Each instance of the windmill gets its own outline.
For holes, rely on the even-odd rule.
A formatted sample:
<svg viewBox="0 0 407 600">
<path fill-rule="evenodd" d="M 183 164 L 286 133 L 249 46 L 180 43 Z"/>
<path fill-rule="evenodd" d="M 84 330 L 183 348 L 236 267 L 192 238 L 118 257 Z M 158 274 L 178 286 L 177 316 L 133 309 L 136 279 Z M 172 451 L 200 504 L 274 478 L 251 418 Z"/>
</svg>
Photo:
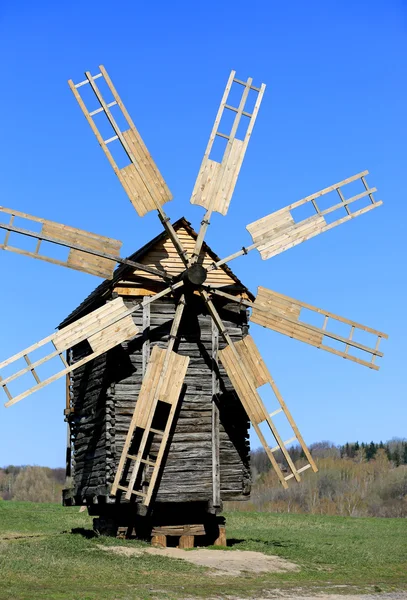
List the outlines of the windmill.
<svg viewBox="0 0 407 600">
<path fill-rule="evenodd" d="M 252 311 L 249 321 L 375 370 L 380 369 L 375 360 L 384 355 L 378 348 L 386 334 L 261 286 L 255 299 L 243 294 L 237 296 L 225 287 L 211 285 L 210 276 L 225 267 L 227 263 L 256 249 L 263 259 L 268 259 L 337 226 L 379 207 L 383 203 L 374 199 L 375 188 L 369 188 L 364 171 L 308 196 L 247 225 L 253 243 L 224 258 L 209 261 L 204 259 L 205 237 L 213 212 L 226 216 L 266 86 L 255 87 L 251 78 L 241 81 L 232 70 L 226 85 L 192 194 L 190 203 L 203 207 L 205 212 L 193 245 L 188 247 L 165 213 L 164 206 L 172 196 L 104 67 L 97 74 L 85 73 L 86 79 L 76 84 L 68 83 L 101 147 L 139 216 L 155 211 L 174 250 L 168 257 L 165 269 L 160 262 L 153 266 L 128 258 L 120 257 L 121 242 L 26 214 L 9 208 L 0 207 L 4 237 L 0 242 L 0 248 L 112 280 L 116 264 L 136 270 L 140 281 L 151 282 L 152 277 L 161 282 L 161 290 L 129 308 L 120 296 L 110 301 L 1 363 L 0 373 L 15 366 L 16 370 L 0 378 L 0 385 L 6 394 L 8 407 L 62 377 L 70 374 L 119 345 L 142 335 L 133 318 L 137 312 L 167 296 L 176 300 L 176 307 L 166 348 L 155 345 L 145 366 L 143 379 L 109 494 L 113 498 L 134 499 L 149 507 L 157 490 L 160 471 L 176 415 L 190 358 L 176 353 L 176 344 L 185 308 L 197 297 L 201 299 L 224 346 L 217 355 L 283 487 L 287 489 L 290 480 L 299 482 L 306 469 L 318 469 L 251 335 L 247 335 L 234 342 L 215 303 L 226 300 Z M 278 402 L 278 409 L 270 414 L 257 389 L 266 384 L 270 385 Z M 42 249 L 44 242 L 66 247 L 69 251 L 66 260 L 50 258 Z M 299 443 L 306 458 L 306 464 L 297 469 L 287 448 L 294 440 Z M 39 378 L 38 367 L 54 359 L 61 360 L 58 372 L 44 379 Z M 36 384 L 14 395 L 9 385 L 30 373 Z M 294 431 L 292 437 L 286 440 L 281 437 L 275 423 L 280 412 Z M 17 240 L 27 236 L 37 241 L 32 252 L 10 244 L 10 235 Z M 89 110 L 80 95 L 85 86 L 91 89 L 97 101 L 97 108 Z M 80 344 L 86 344 L 87 352 L 72 364 L 64 354 Z M 165 403 L 168 409 L 161 429 L 154 428 L 158 403 Z M 118 144 L 127 156 L 127 165 L 119 168 L 111 149 Z M 102 136 L 97 123 L 98 115 L 105 115 L 111 131 L 110 137 Z M 148 450 L 151 434 L 159 436 L 158 451 L 153 462 L 149 457 Z M 225 148 L 221 160 L 214 160 L 212 153 L 216 140 L 224 140 Z M 360 182 L 361 192 L 345 198 L 346 185 Z M 308 207 L 313 213 L 301 221 L 296 218 L 296 208 Z M 321 315 L 324 323 L 317 327 L 306 320 L 309 313 Z M 338 322 L 347 327 L 348 332 L 345 336 L 334 333 L 331 324 Z M 241 91 L 237 107 L 227 102 L 233 88 Z M 263 432 L 263 425 L 269 429 L 277 445 L 270 447 Z M 222 128 L 224 114 L 233 115 L 229 133 Z M 171 271 L 171 261 L 181 261 L 182 268 L 175 276 Z M 357 340 L 361 332 L 370 336 L 369 346 Z M 19 226 L 20 218 L 33 224 L 32 231 Z M 287 463 L 287 470 L 275 459 L 279 451 Z M 100 81 L 107 85 L 109 99 L 101 94 Z M 253 108 L 248 109 L 248 100 L 254 96 Z M 119 124 L 119 118 L 128 124 L 124 130 Z M 40 349 L 42 358 L 32 357 Z M 150 468 L 147 485 L 145 473 Z"/>
</svg>

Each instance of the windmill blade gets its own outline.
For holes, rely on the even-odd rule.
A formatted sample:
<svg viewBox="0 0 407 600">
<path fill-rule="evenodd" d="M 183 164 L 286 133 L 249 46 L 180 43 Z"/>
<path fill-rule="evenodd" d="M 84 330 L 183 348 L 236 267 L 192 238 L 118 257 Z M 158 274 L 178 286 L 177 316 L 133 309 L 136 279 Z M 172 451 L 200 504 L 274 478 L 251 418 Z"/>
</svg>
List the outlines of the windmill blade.
<svg viewBox="0 0 407 600">
<path fill-rule="evenodd" d="M 119 344 L 137 335 L 139 331 L 135 325 L 131 315 L 133 311 L 128 310 L 121 298 L 117 298 L 82 318 L 8 359 L 0 363 L 0 371 L 23 358 L 27 366 L 4 378 L 0 378 L 0 384 L 9 399 L 4 406 L 8 407 L 74 370 Z M 71 365 L 66 362 L 63 352 L 87 340 L 92 353 Z M 22 377 L 30 372 L 35 379 L 36 385 L 13 397 L 8 386 L 13 381 Z M 37 371 L 39 367 L 58 357 L 62 361 L 63 369 L 42 381 Z M 51 352 L 41 359 L 30 360 L 30 355 L 44 346 L 48 346 Z"/>
<path fill-rule="evenodd" d="M 287 481 L 292 478 L 299 482 L 301 480 L 300 473 L 311 467 L 315 473 L 318 469 L 291 415 L 251 336 L 247 336 L 237 343 L 233 343 L 224 326 L 215 307 L 206 291 L 202 291 L 201 294 L 215 323 L 227 344 L 218 354 L 228 376 L 253 426 L 280 481 L 284 488 L 288 487 Z M 271 385 L 280 407 L 269 414 L 258 393 L 257 388 L 267 383 Z M 287 449 L 288 444 L 297 441 L 301 446 L 308 461 L 307 465 L 298 470 L 294 464 Z M 278 413 L 284 413 L 292 429 L 294 434 L 290 439 L 283 441 L 272 419 Z M 274 454 L 277 450 L 281 450 L 291 472 L 288 476 L 284 476 L 276 460 Z M 261 424 L 266 424 L 277 442 L 276 446 L 270 448 L 260 428 Z"/>
<path fill-rule="evenodd" d="M 204 207 L 207 211 L 201 225 L 194 252 L 194 257 L 198 258 L 205 235 L 213 211 L 226 215 L 256 119 L 266 86 L 262 84 L 260 88 L 253 86 L 251 77 L 245 82 L 235 78 L 235 71 L 231 71 L 217 114 L 215 121 L 192 194 L 190 202 Z M 214 143 L 217 137 L 228 140 L 221 162 L 210 158 Z M 234 107 L 226 103 L 233 86 L 244 86 L 242 96 L 238 107 Z M 220 131 L 222 117 L 225 110 L 236 114 L 229 134 Z M 249 113 L 244 110 L 247 102 L 250 90 L 254 91 L 257 95 L 253 111 Z M 242 116 L 248 119 L 246 131 L 242 139 L 237 135 Z"/>
<path fill-rule="evenodd" d="M 172 195 L 151 156 L 114 86 L 105 68 L 100 64 L 100 72 L 93 77 L 89 71 L 85 72 L 86 79 L 75 85 L 72 80 L 68 81 L 69 86 L 82 110 L 92 130 L 139 216 L 143 216 L 153 210 L 157 210 L 161 221 L 185 265 L 189 266 L 189 258 L 167 216 L 162 207 L 167 202 L 172 199 Z M 94 93 L 100 107 L 89 112 L 78 90 L 88 83 Z M 130 162 L 126 167 L 119 168 L 108 146 L 117 140 L 125 152 Z M 112 130 L 112 136 L 107 139 L 103 138 L 96 124 L 94 117 L 101 113 L 105 115 Z M 111 92 L 113 100 L 109 102 L 105 101 L 96 82 L 98 78 L 103 78 Z M 122 132 L 110 109 L 114 106 L 118 107 L 129 128 Z"/>
<path fill-rule="evenodd" d="M 153 495 L 179 400 L 182 387 L 190 359 L 186 356 L 180 356 L 172 350 L 177 336 L 185 305 L 185 298 L 183 294 L 178 303 L 171 329 L 169 342 L 166 350 L 154 346 L 143 380 L 142 386 L 139 394 L 124 445 L 113 485 L 111 491 L 111 495 L 116 496 L 118 490 L 125 492 L 125 498 L 130 499 L 133 495 L 142 497 L 144 506 L 148 506 Z M 159 402 L 169 405 L 168 413 L 164 430 L 153 429 L 152 425 Z M 160 436 L 161 440 L 157 456 L 154 461 L 149 458 L 147 445 L 152 434 Z M 142 478 L 145 465 L 153 467 L 147 490 L 133 488 L 142 488 L 143 484 Z M 129 453 L 135 441 L 135 433 L 137 429 L 142 430 L 142 435 L 133 453 Z M 129 461 L 134 463 L 129 470 L 130 475 L 128 483 L 125 481 L 128 475 L 126 467 Z"/>
<path fill-rule="evenodd" d="M 369 171 L 364 171 L 294 203 L 248 225 L 247 228 L 252 237 L 254 243 L 214 263 L 209 270 L 213 270 L 234 259 L 247 254 L 254 249 L 258 249 L 263 259 L 267 259 L 352 219 L 364 214 L 382 205 L 383 201 L 376 201 L 373 196 L 377 189 L 368 187 L 365 177 Z M 363 183 L 364 191 L 346 200 L 340 188 L 359 179 Z M 307 204 L 308 202 L 314 211 L 315 215 L 296 223 L 291 211 Z M 315 199 L 335 191 L 340 199 L 340 203 L 334 203 L 322 211 L 318 206 Z M 342 209 L 347 211 L 347 215 L 328 223 L 324 216 Z M 348 206 L 364 198 L 370 203 L 353 213 Z"/>
<path fill-rule="evenodd" d="M 379 351 L 379 345 L 382 338 L 389 339 L 387 334 L 365 326 L 354 321 L 341 317 L 330 312 L 283 295 L 263 287 L 259 287 L 256 299 L 252 306 L 251 321 L 268 328 L 322 349 L 339 356 L 378 371 L 380 367 L 375 364 L 376 357 L 383 357 L 383 353 Z M 301 319 L 305 311 L 304 319 L 310 318 L 307 310 L 324 317 L 323 326 L 317 327 Z M 372 340 L 372 345 L 368 346 L 355 341 L 355 336 L 360 332 L 366 332 Z M 330 327 L 335 327 L 339 322 L 348 328 L 347 335 L 342 336 L 330 331 Z M 364 360 L 352 354 L 353 348 L 369 355 L 370 361 Z M 339 349 L 328 345 L 330 340 L 342 343 L 343 349 Z"/>
<path fill-rule="evenodd" d="M 0 222 L 0 228 L 6 231 L 4 239 L 0 241 L 0 249 L 39 259 L 54 264 L 70 268 L 108 279 L 112 278 L 116 263 L 125 264 L 165 279 L 169 279 L 168 274 L 164 271 L 145 266 L 135 261 L 121 258 L 118 254 L 122 246 L 122 242 L 108 237 L 102 236 L 37 217 L 18 211 L 0 206 L 0 219 L 4 216 L 9 219 L 8 223 Z M 42 241 L 65 247 L 70 249 L 67 259 L 61 260 L 53 258 L 41 252 Z M 17 234 L 18 241 L 27 237 L 36 239 L 37 243 L 33 252 L 9 244 L 11 233 Z M 15 219 L 21 219 L 32 222 L 34 227 L 41 225 L 39 232 L 19 227 Z"/>
<path fill-rule="evenodd" d="M 379 370 L 379 366 L 375 364 L 376 357 L 383 357 L 383 353 L 379 351 L 380 339 L 388 339 L 388 335 L 384 333 L 327 311 L 260 286 L 255 302 L 234 296 L 226 292 L 205 286 L 210 293 L 233 301 L 253 309 L 250 320 L 255 323 L 322 349 L 339 356 L 375 370 Z M 323 326 L 318 327 L 300 319 L 303 310 L 324 316 Z M 367 333 L 372 338 L 372 345 L 368 346 L 357 342 L 354 337 L 360 331 Z M 337 327 L 338 323 L 349 328 L 347 336 L 343 336 L 328 330 L 332 326 Z M 369 354 L 371 358 L 369 362 L 350 353 L 353 348 Z M 343 351 L 328 345 L 329 339 L 343 344 Z M 307 312 L 303 315 L 307 318 Z"/>
<path fill-rule="evenodd" d="M 261 254 L 262 259 L 268 259 L 313 237 L 361 215 L 382 205 L 382 201 L 375 201 L 372 194 L 377 191 L 376 188 L 368 188 L 365 178 L 369 171 L 364 171 L 296 202 L 248 225 L 247 229 L 253 238 L 254 245 Z M 341 191 L 342 187 L 359 179 L 363 182 L 364 191 L 346 200 Z M 296 222 L 291 211 L 309 203 L 315 212 L 313 216 Z M 336 191 L 340 200 L 322 211 L 318 206 L 316 200 L 325 195 Z M 345 209 L 347 215 L 328 223 L 325 216 L 335 211 L 340 211 Z M 351 204 L 366 197 L 368 205 L 354 212 L 349 209 Z"/>
<path fill-rule="evenodd" d="M 171 200 L 172 196 L 162 176 L 153 160 L 104 67 L 99 65 L 100 73 L 94 76 L 86 72 L 86 80 L 75 85 L 71 79 L 68 83 L 86 118 L 99 143 L 106 155 L 114 171 L 118 177 L 136 211 L 142 216 Z M 108 146 L 116 141 L 121 144 L 131 163 L 123 168 L 119 168 Z M 89 112 L 80 94 L 80 90 L 85 84 L 89 84 L 97 99 L 99 108 Z M 104 140 L 96 124 L 95 116 L 100 113 L 105 114 L 112 129 L 112 136 Z M 110 90 L 113 100 L 106 102 L 102 95 L 96 82 L 98 78 L 103 78 Z M 116 105 L 129 128 L 122 132 L 110 109 Z"/>
<path fill-rule="evenodd" d="M 252 85 L 252 77 L 245 82 L 235 79 L 235 71 L 231 71 L 214 124 L 199 172 L 191 197 L 191 203 L 199 205 L 216 212 L 226 215 L 253 128 L 265 89 L 265 83 L 259 88 Z M 216 136 L 227 139 L 227 145 L 221 162 L 211 159 L 210 156 Z M 232 107 L 226 103 L 233 84 L 244 86 L 242 97 L 238 107 Z M 225 109 L 236 114 L 229 134 L 219 131 L 222 117 Z M 244 111 L 250 90 L 256 91 L 257 95 L 255 106 L 251 114 Z M 242 140 L 237 137 L 238 128 L 242 116 L 249 119 L 246 132 Z"/>
<path fill-rule="evenodd" d="M 119 254 L 122 242 L 33 216 L 11 209 L 0 207 L 0 218 L 6 217 L 10 220 L 7 224 L 0 222 L 0 228 L 6 231 L 4 239 L 0 244 L 0 249 L 6 250 L 39 259 L 44 261 L 82 271 L 104 278 L 111 278 L 117 261 L 114 255 Z M 44 241 L 68 247 L 70 251 L 67 260 L 58 260 L 40 253 L 41 245 Z M 18 234 L 21 241 L 21 236 L 27 236 L 37 239 L 37 244 L 33 252 L 9 245 L 10 233 Z M 37 226 L 41 224 L 40 232 L 26 230 L 15 225 L 16 218 L 30 221 Z"/>
<path fill-rule="evenodd" d="M 55 333 L 34 344 L 25 350 L 0 363 L 0 386 L 8 397 L 8 402 L 4 405 L 8 407 L 83 365 L 117 345 L 132 338 L 140 332 L 135 325 L 131 316 L 133 312 L 173 292 L 185 284 L 181 281 L 170 286 L 130 309 L 127 309 L 121 297 L 107 303 L 103 306 Z M 91 351 L 89 355 L 71 365 L 68 364 L 64 356 L 65 351 L 82 342 L 88 342 Z M 15 396 L 10 392 L 8 384 L 22 377 L 30 372 L 36 381 L 35 386 Z M 58 357 L 62 361 L 63 369 L 45 380 L 41 380 L 36 369 Z M 27 366 L 4 378 L 1 375 L 2 370 L 23 359 Z M 51 351 L 42 358 L 31 360 L 30 355 L 45 346 Z"/>
</svg>

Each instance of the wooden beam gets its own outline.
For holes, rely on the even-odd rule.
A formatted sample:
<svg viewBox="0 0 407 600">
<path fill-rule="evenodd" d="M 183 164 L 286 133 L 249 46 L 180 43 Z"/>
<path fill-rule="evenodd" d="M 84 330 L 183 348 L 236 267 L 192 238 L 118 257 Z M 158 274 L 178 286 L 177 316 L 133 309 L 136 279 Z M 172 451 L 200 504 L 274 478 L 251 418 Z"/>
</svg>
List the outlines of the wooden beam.
<svg viewBox="0 0 407 600">
<path fill-rule="evenodd" d="M 198 259 L 212 214 L 215 211 L 225 215 L 227 212 L 257 116 L 265 88 L 264 83 L 260 88 L 252 114 L 246 113 L 244 109 L 250 89 L 254 89 L 252 85 L 252 79 L 248 77 L 238 108 L 231 107 L 226 103 L 234 81 L 235 72 L 231 71 L 221 102 L 198 175 L 191 198 L 191 203 L 203 206 L 207 209 L 199 231 L 194 250 L 192 259 L 195 263 Z M 215 161 L 209 158 L 216 135 L 227 138 L 228 142 L 221 162 Z M 218 129 L 225 109 L 235 112 L 235 118 L 229 135 L 220 134 Z M 241 118 L 243 114 L 249 117 L 248 127 L 243 140 L 238 140 L 236 136 Z"/>
<path fill-rule="evenodd" d="M 365 171 L 307 197 L 256 221 L 248 225 L 247 228 L 253 240 L 263 259 L 267 259 L 345 222 L 380 206 L 382 202 L 374 202 L 353 213 L 349 209 L 350 204 L 368 195 L 372 199 L 372 193 L 377 188 L 368 189 L 346 201 L 340 189 L 365 175 L 368 171 Z M 335 203 L 325 210 L 319 210 L 315 204 L 315 199 L 336 190 L 342 201 Z M 316 214 L 301 221 L 295 222 L 292 210 L 311 202 Z M 330 223 L 326 222 L 325 215 L 345 207 L 348 213 L 346 216 Z"/>
<path fill-rule="evenodd" d="M 209 271 L 217 269 L 228 262 L 246 254 L 252 250 L 258 249 L 263 259 L 268 259 L 278 254 L 348 221 L 364 214 L 383 205 L 382 201 L 375 201 L 372 194 L 377 188 L 368 188 L 364 177 L 369 171 L 364 171 L 311 195 L 246 226 L 253 239 L 253 244 L 243 248 L 218 261 L 212 265 Z M 322 211 L 317 208 L 314 201 L 321 196 L 338 189 L 360 178 L 367 190 L 343 202 L 338 203 Z M 371 204 L 355 212 L 350 212 L 344 217 L 330 223 L 325 220 L 325 215 L 349 205 L 365 196 L 369 196 Z M 303 205 L 310 201 L 314 207 L 316 214 L 308 219 L 295 223 L 290 211 Z"/>
<path fill-rule="evenodd" d="M 237 298 L 230 294 L 206 286 L 207 290 L 214 295 L 226 298 L 253 309 L 251 321 L 258 324 L 304 342 L 315 346 L 321 349 L 375 370 L 379 370 L 378 366 L 373 363 L 376 356 L 383 357 L 383 353 L 377 349 L 381 338 L 388 339 L 388 335 L 382 332 L 363 325 L 330 312 L 302 302 L 260 286 L 258 290 L 258 295 L 255 302 Z M 303 308 L 325 316 L 322 328 L 310 324 L 300 320 L 300 313 Z M 374 347 L 367 346 L 352 340 L 355 329 L 367 332 L 378 337 Z M 328 319 L 341 322 L 350 326 L 350 331 L 348 337 L 344 337 L 327 330 Z M 324 336 L 345 344 L 345 351 L 340 351 L 323 343 Z M 359 358 L 349 353 L 350 346 L 370 354 L 372 358 L 370 362 Z M 292 308 L 296 306 L 295 315 Z"/>
<path fill-rule="evenodd" d="M 280 448 L 295 479 L 300 482 L 300 476 L 282 439 L 259 395 L 256 388 L 268 381 L 276 393 L 277 387 L 269 374 L 251 337 L 247 335 L 241 342 L 233 343 L 220 317 L 207 292 L 202 289 L 201 294 L 216 326 L 228 345 L 219 352 L 219 357 L 248 416 L 276 472 L 283 487 L 287 489 L 287 482 L 260 428 L 261 423 L 266 422 Z M 278 392 L 277 398 L 290 423 L 292 418 L 285 404 L 280 402 L 281 396 Z"/>
<path fill-rule="evenodd" d="M 171 330 L 169 342 L 166 350 L 164 351 L 155 346 L 151 355 L 150 359 L 128 431 L 113 485 L 111 491 L 111 495 L 115 495 L 118 489 L 125 489 L 127 500 L 135 492 L 133 488 L 141 467 L 144 466 L 142 461 L 150 433 L 155 431 L 152 426 L 155 411 L 159 400 L 170 402 L 171 406 L 165 428 L 161 433 L 162 437 L 157 457 L 143 503 L 148 506 L 154 493 L 155 487 L 178 402 L 181 388 L 189 361 L 189 357 L 182 357 L 172 351 L 174 346 L 185 305 L 185 299 L 183 294 L 178 303 Z M 120 483 L 136 427 L 144 429 L 137 451 L 137 456 L 132 467 L 127 488 L 123 488 Z"/>
<path fill-rule="evenodd" d="M 26 367 L 4 379 L 0 378 L 0 385 L 4 390 L 10 400 L 4 406 L 8 407 L 83 365 L 104 353 L 121 342 L 131 338 L 139 332 L 133 322 L 132 313 L 183 286 L 183 282 L 178 282 L 139 304 L 130 310 L 125 307 L 122 298 L 118 298 L 76 321 L 66 327 L 36 343 L 6 360 L 0 363 L 0 370 L 25 357 L 39 348 L 49 343 L 54 344 L 55 350 L 46 356 L 32 363 Z M 12 398 L 6 384 L 18 378 L 34 368 L 59 356 L 63 364 L 64 369 L 46 380 L 42 381 L 32 388 Z M 79 343 L 87 339 L 93 351 L 89 356 L 67 367 L 61 355 L 63 351 Z"/>
<path fill-rule="evenodd" d="M 212 344 L 212 417 L 211 421 L 212 429 L 212 484 L 213 488 L 212 501 L 214 507 L 221 507 L 220 472 L 220 419 L 218 403 L 219 386 L 218 371 L 218 358 L 219 342 L 218 329 L 212 319 L 211 322 Z"/>
<path fill-rule="evenodd" d="M 36 367 L 47 362 L 60 355 L 65 350 L 85 340 L 89 342 L 92 351 L 90 355 L 68 367 L 63 360 L 64 369 L 43 381 L 35 374 L 36 385 L 8 401 L 4 406 L 8 407 L 23 399 L 29 395 L 67 374 L 100 355 L 116 345 L 137 335 L 138 329 L 134 324 L 131 315 L 121 298 L 117 298 L 54 334 L 35 344 L 26 350 L 15 355 L 9 359 L 0 363 L 0 370 L 21 358 L 25 359 L 28 366 L 0 381 L 0 386 L 4 388 L 10 382 L 22 376 L 29 371 L 33 372 Z M 50 342 L 57 349 L 41 359 L 31 363 L 28 354 Z"/>
<path fill-rule="evenodd" d="M 10 214 L 12 218 L 9 223 L 0 223 L 0 229 L 36 239 L 40 242 L 44 241 L 71 249 L 71 253 L 66 261 L 54 259 L 39 253 L 39 244 L 34 253 L 11 246 L 7 243 L 0 245 L 1 249 L 21 254 L 55 264 L 75 269 L 106 278 L 112 278 L 116 263 L 124 264 L 165 279 L 169 279 L 168 274 L 163 270 L 159 270 L 128 259 L 124 259 L 116 254 L 122 246 L 122 242 L 109 238 L 40 218 L 18 211 L 0 206 L 0 213 Z M 20 218 L 43 224 L 40 232 L 31 231 L 14 225 L 14 217 Z M 100 257 L 99 261 L 90 260 L 91 256 Z"/>
<path fill-rule="evenodd" d="M 143 216 L 151 210 L 156 209 L 160 219 L 185 265 L 189 266 L 189 258 L 179 239 L 177 234 L 161 205 L 173 198 L 156 166 L 146 148 L 144 143 L 129 116 L 111 80 L 102 64 L 100 76 L 105 78 L 107 84 L 130 127 L 128 131 L 122 132 L 111 112 L 109 106 L 105 101 L 93 77 L 88 70 L 85 74 L 87 79 L 109 122 L 129 159 L 131 164 L 123 168 L 119 169 L 114 159 L 88 111 L 77 89 L 71 79 L 68 83 L 85 116 L 129 198 L 139 215 Z"/>
</svg>

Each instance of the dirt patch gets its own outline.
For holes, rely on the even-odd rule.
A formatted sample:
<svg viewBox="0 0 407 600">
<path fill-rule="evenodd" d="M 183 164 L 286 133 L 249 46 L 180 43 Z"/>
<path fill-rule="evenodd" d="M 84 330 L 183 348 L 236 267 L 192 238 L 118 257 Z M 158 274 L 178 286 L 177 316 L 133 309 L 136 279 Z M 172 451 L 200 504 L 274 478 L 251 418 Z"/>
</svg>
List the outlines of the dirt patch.
<svg viewBox="0 0 407 600">
<path fill-rule="evenodd" d="M 36 534 L 25 534 L 9 532 L 10 533 L 0 534 L 0 541 L 6 541 L 22 539 L 47 537 L 51 534 L 44 534 L 40 533 Z"/>
<path fill-rule="evenodd" d="M 138 556 L 144 554 L 163 556 L 171 558 L 181 559 L 194 564 L 212 569 L 211 575 L 218 576 L 223 575 L 234 576 L 238 576 L 243 572 L 258 573 L 271 572 L 278 573 L 299 570 L 297 565 L 287 560 L 274 556 L 270 556 L 259 552 L 232 550 L 234 551 L 220 550 L 198 549 L 188 551 L 176 548 L 148 548 L 144 549 L 119 546 L 109 546 L 99 545 L 98 547 L 102 550 L 119 554 L 126 556 Z"/>
</svg>

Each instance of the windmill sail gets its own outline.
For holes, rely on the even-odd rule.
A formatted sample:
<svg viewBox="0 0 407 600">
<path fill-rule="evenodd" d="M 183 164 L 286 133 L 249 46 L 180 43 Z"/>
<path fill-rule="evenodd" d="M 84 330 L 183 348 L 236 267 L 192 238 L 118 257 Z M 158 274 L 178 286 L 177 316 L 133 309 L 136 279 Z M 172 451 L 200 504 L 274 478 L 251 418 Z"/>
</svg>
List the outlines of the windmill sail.
<svg viewBox="0 0 407 600">
<path fill-rule="evenodd" d="M 154 493 L 161 465 L 179 400 L 182 387 L 190 359 L 172 352 L 181 321 L 185 305 L 185 298 L 183 294 L 178 302 L 170 334 L 170 339 L 166 350 L 154 347 L 144 375 L 141 388 L 126 437 L 115 478 L 111 491 L 111 495 L 115 496 L 118 490 L 124 492 L 126 499 L 130 499 L 133 495 L 142 497 L 144 506 L 148 506 Z M 152 427 L 160 402 L 166 404 L 168 408 L 164 428 L 159 430 Z M 158 453 L 155 459 L 151 459 L 148 454 L 151 436 L 158 436 L 160 440 Z M 147 489 L 143 489 L 143 473 L 146 466 L 152 467 L 152 473 L 147 485 Z M 137 430 L 142 432 L 134 450 L 130 453 L 135 443 Z M 127 472 L 126 466 L 130 461 L 131 465 Z M 128 482 L 126 480 L 129 472 Z"/>
<path fill-rule="evenodd" d="M 300 482 L 300 473 L 311 467 L 316 472 L 317 468 L 307 447 L 292 417 L 251 336 L 247 335 L 242 341 L 230 344 L 219 352 L 219 357 L 252 424 L 283 486 L 287 489 L 287 480 L 294 478 Z M 268 383 L 272 387 L 279 404 L 278 409 L 269 414 L 256 389 Z M 308 461 L 304 467 L 297 469 L 290 456 L 287 446 L 295 440 L 300 444 Z M 282 412 L 288 421 L 293 431 L 294 435 L 284 442 L 271 418 Z M 277 443 L 274 447 L 270 448 L 260 428 L 261 423 L 267 424 Z M 291 472 L 288 476 L 284 475 L 274 455 L 277 450 L 281 451 Z"/>
<path fill-rule="evenodd" d="M 139 216 L 143 216 L 153 210 L 158 209 L 167 202 L 172 199 L 172 195 L 116 90 L 105 68 L 101 64 L 99 74 L 93 76 L 87 71 L 85 80 L 75 85 L 71 79 L 68 83 L 98 141 Z M 80 94 L 80 89 L 88 83 L 96 96 L 99 107 L 90 112 L 86 106 Z M 130 162 L 126 167 L 119 168 L 109 148 L 110 144 L 117 142 L 122 146 Z M 104 139 L 97 125 L 96 115 L 101 113 L 106 116 L 111 129 L 112 135 L 108 138 Z M 111 92 L 111 99 L 105 100 L 96 82 L 99 78 L 103 78 Z M 117 111 L 121 111 L 121 118 L 128 124 L 128 129 L 122 131 L 110 108 L 117 107 Z"/>
<path fill-rule="evenodd" d="M 4 218 L 9 219 L 7 223 L 0 222 L 0 228 L 6 232 L 3 239 L 0 238 L 0 249 L 9 251 L 92 274 L 104 278 L 112 278 L 122 244 L 120 241 L 102 236 L 23 213 L 9 208 L 0 207 L 0 219 Z M 68 247 L 70 251 L 66 260 L 61 260 L 48 256 L 42 252 L 43 241 Z M 31 251 L 10 244 L 10 234 L 15 234 L 16 241 L 29 237 L 37 240 L 35 248 Z M 24 229 L 18 226 L 16 219 L 22 219 L 32 222 L 34 227 L 40 225 L 40 232 Z"/>
<path fill-rule="evenodd" d="M 251 321 L 258 324 L 319 348 L 372 369 L 379 370 L 379 366 L 375 364 L 376 357 L 382 357 L 383 353 L 379 349 L 379 345 L 382 338 L 387 339 L 387 334 L 334 314 L 330 312 L 283 295 L 263 287 L 259 287 L 256 299 L 252 306 Z M 306 322 L 308 311 L 321 316 L 321 323 L 323 318 L 323 324 L 319 327 Z M 371 345 L 362 344 L 354 338 L 361 332 L 369 334 Z M 334 327 L 339 323 L 347 329 L 346 335 L 338 335 L 329 328 Z M 364 356 L 370 360 L 354 355 L 355 350 Z M 337 343 L 332 348 L 332 340 L 340 343 L 340 350 Z"/>
<path fill-rule="evenodd" d="M 235 79 L 235 71 L 232 71 L 228 80 L 208 143 L 191 198 L 191 203 L 199 205 L 216 212 L 226 215 L 250 138 L 266 86 L 262 84 L 260 88 L 253 86 L 251 77 L 245 82 Z M 218 137 L 228 140 L 221 162 L 210 158 L 214 143 L 217 136 Z M 232 86 L 243 86 L 244 88 L 239 106 L 235 107 L 227 103 Z M 222 117 L 225 110 L 235 114 L 230 132 L 220 131 Z M 252 114 L 244 110 L 251 90 L 255 92 L 257 96 Z M 237 135 L 242 116 L 247 120 L 247 126 L 244 136 Z"/>
<path fill-rule="evenodd" d="M 253 247 L 257 248 L 261 255 L 262 259 L 268 259 L 311 238 L 363 214 L 380 206 L 383 202 L 373 199 L 373 193 L 377 191 L 376 188 L 369 188 L 365 180 L 368 171 L 364 171 L 296 202 L 250 224 L 246 227 L 253 239 Z M 363 182 L 364 191 L 346 200 L 341 191 L 342 187 L 359 179 Z M 315 211 L 314 215 L 300 221 L 296 221 L 291 211 L 309 203 Z M 335 203 L 323 210 L 319 208 L 316 201 L 322 196 L 334 191 L 338 194 L 340 201 Z M 351 204 L 368 196 L 369 204 L 353 213 L 350 208 Z M 330 222 L 326 221 L 325 216 L 335 211 L 340 211 L 341 209 L 346 211 L 347 215 Z"/>
<path fill-rule="evenodd" d="M 127 499 L 134 495 L 142 497 L 144 505 L 148 506 L 154 491 L 155 485 L 175 414 L 189 361 L 189 357 L 179 355 L 171 350 L 168 356 L 168 364 L 165 366 L 166 351 L 155 346 L 152 352 L 143 381 L 129 429 L 114 483 L 110 495 L 116 495 L 118 490 L 124 491 Z M 159 402 L 167 404 L 169 409 L 162 429 L 158 430 L 152 427 L 152 424 Z M 160 446 L 157 456 L 153 458 L 148 455 L 147 438 L 153 435 L 158 437 Z M 152 467 L 152 473 L 146 490 L 141 489 L 141 472 L 146 465 Z M 130 449 L 136 429 L 143 430 L 143 436 L 139 444 L 131 454 Z M 124 465 L 127 460 L 131 461 L 129 481 L 122 483 Z"/>
<path fill-rule="evenodd" d="M 135 325 L 130 311 L 126 308 L 122 298 L 117 298 L 64 328 L 8 359 L 0 363 L 0 372 L 7 367 L 23 358 L 27 366 L 4 378 L 0 377 L 0 384 L 9 399 L 4 406 L 8 407 L 74 370 L 119 344 L 134 337 L 139 331 Z M 66 362 L 63 352 L 86 340 L 89 344 L 90 354 L 71 365 Z M 9 384 L 27 374 L 31 373 L 37 384 L 14 397 L 10 392 Z M 55 358 L 61 359 L 63 369 L 42 381 L 38 373 L 38 368 Z M 44 346 L 48 346 L 51 351 L 43 358 L 36 360 L 29 356 Z"/>
</svg>

